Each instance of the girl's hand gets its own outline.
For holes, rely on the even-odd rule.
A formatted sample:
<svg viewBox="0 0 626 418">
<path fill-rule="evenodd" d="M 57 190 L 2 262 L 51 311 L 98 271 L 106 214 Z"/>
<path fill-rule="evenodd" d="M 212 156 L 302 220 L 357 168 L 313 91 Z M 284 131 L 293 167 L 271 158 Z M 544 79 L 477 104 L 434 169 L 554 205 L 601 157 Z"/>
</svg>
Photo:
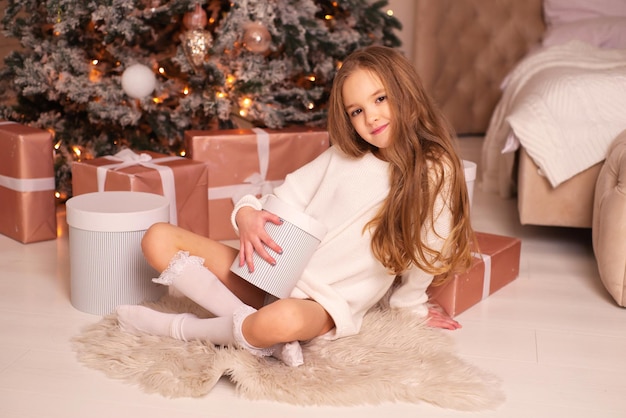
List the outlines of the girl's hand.
<svg viewBox="0 0 626 418">
<path fill-rule="evenodd" d="M 279 225 L 283 222 L 278 216 L 266 211 L 260 211 L 250 207 L 243 207 L 237 212 L 236 219 L 237 225 L 239 229 L 240 242 L 239 265 L 241 267 L 246 264 L 250 272 L 254 272 L 253 255 L 255 251 L 263 259 L 272 265 L 276 264 L 276 260 L 266 251 L 266 246 L 277 253 L 282 253 L 282 249 L 269 235 L 265 229 L 265 223 L 270 222 Z"/>
<path fill-rule="evenodd" d="M 446 329 L 451 330 L 455 330 L 461 328 L 461 324 L 448 315 L 439 305 L 433 303 L 429 303 L 428 306 L 429 311 L 427 319 L 427 324 L 432 327 Z"/>
</svg>

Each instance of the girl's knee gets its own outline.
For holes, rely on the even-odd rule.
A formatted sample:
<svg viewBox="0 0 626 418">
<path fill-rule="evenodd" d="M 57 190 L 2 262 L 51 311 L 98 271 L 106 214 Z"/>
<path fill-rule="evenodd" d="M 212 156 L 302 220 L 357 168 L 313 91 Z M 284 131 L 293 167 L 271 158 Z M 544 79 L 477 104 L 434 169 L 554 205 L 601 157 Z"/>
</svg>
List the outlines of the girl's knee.
<svg viewBox="0 0 626 418">
<path fill-rule="evenodd" d="M 266 344 L 272 342 L 288 342 L 298 340 L 308 340 L 317 336 L 326 331 L 328 319 L 332 322 L 325 311 L 318 305 L 312 307 L 315 302 L 292 299 L 281 299 L 261 309 L 255 314 L 251 316 L 246 331 L 250 333 L 245 336 L 259 343 Z"/>
<path fill-rule="evenodd" d="M 166 223 L 156 223 L 148 228 L 143 237 L 141 243 L 141 248 L 145 258 L 146 258 L 151 265 L 159 271 L 161 271 L 166 267 L 172 255 L 172 246 L 174 245 L 175 239 L 174 227 L 170 224 Z"/>
<path fill-rule="evenodd" d="M 142 250 L 145 252 L 153 247 L 158 243 L 162 242 L 167 236 L 171 225 L 163 222 L 159 222 L 152 225 L 148 228 L 143 237 L 141 242 Z"/>
<path fill-rule="evenodd" d="M 243 324 L 243 330 L 245 338 L 253 345 L 260 347 L 270 346 L 276 343 L 292 341 L 294 335 L 298 334 L 298 329 L 302 326 L 301 321 L 297 318 L 297 314 L 291 306 L 280 300 L 262 308 L 258 311 L 246 318 Z"/>
</svg>

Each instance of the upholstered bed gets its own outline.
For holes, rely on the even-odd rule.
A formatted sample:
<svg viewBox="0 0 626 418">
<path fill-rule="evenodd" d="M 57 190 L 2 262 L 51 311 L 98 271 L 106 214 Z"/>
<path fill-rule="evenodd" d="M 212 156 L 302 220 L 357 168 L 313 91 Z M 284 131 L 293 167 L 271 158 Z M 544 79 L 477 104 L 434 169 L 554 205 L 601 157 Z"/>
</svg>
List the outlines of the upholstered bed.
<svg viewBox="0 0 626 418">
<path fill-rule="evenodd" d="M 592 221 L 595 182 L 611 141 L 626 127 L 626 50 L 618 50 L 617 45 L 626 48 L 626 0 L 503 0 L 418 0 L 414 54 L 415 64 L 422 75 L 425 84 L 442 108 L 459 134 L 485 133 L 485 139 L 477 182 L 481 189 L 508 197 L 517 197 L 520 222 L 525 224 L 590 228 Z M 554 82 L 552 76 L 561 77 Z"/>
<path fill-rule="evenodd" d="M 507 76 L 502 85 L 502 95 L 493 113 L 486 132 L 482 158 L 482 186 L 484 190 L 498 192 L 505 197 L 517 191 L 520 221 L 525 224 L 591 227 L 595 180 L 611 144 L 622 130 L 626 129 L 626 15 L 626 0 L 544 0 L 543 7 L 547 29 L 540 44 L 523 58 Z M 514 172 L 516 157 L 518 165 Z"/>
</svg>

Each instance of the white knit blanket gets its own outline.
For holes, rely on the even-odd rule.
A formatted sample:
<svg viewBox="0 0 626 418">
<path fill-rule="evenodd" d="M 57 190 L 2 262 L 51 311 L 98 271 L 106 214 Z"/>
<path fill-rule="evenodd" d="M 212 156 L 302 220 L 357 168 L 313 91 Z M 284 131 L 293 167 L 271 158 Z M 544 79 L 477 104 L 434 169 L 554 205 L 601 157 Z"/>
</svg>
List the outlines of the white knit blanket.
<svg viewBox="0 0 626 418">
<path fill-rule="evenodd" d="M 533 52 L 520 62 L 505 80 L 502 97 L 495 110 L 486 134 L 482 152 L 482 188 L 488 191 L 496 191 L 509 196 L 512 176 L 512 154 L 505 153 L 515 150 L 520 143 L 554 187 L 604 159 L 610 143 L 626 126 L 626 50 L 599 49 L 577 41 Z"/>
</svg>

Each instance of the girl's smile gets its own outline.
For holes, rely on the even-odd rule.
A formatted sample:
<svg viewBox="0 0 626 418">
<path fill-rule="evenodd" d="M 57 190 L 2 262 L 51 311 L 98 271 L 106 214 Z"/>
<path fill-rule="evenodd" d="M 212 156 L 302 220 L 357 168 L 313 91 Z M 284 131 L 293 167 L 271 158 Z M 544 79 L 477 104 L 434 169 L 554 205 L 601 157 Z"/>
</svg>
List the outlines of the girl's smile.
<svg viewBox="0 0 626 418">
<path fill-rule="evenodd" d="M 388 124 L 385 124 L 375 129 L 370 133 L 373 135 L 377 135 L 382 132 L 387 128 Z"/>
</svg>

